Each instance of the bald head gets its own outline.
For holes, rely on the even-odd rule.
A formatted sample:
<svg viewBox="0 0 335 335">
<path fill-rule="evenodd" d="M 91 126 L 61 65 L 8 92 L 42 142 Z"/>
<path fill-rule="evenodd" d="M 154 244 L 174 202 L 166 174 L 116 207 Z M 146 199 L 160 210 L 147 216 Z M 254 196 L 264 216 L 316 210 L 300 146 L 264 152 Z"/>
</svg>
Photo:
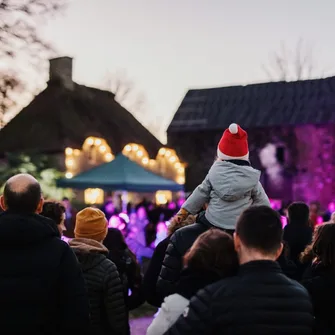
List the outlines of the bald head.
<svg viewBox="0 0 335 335">
<path fill-rule="evenodd" d="M 41 205 L 41 201 L 43 203 L 41 192 L 41 188 L 38 182 L 35 178 L 28 174 L 19 174 L 12 177 L 6 182 L 4 190 L 3 197 L 1 200 L 1 205 L 5 210 L 9 210 L 13 212 L 20 213 L 30 214 L 38 212 Z"/>
</svg>

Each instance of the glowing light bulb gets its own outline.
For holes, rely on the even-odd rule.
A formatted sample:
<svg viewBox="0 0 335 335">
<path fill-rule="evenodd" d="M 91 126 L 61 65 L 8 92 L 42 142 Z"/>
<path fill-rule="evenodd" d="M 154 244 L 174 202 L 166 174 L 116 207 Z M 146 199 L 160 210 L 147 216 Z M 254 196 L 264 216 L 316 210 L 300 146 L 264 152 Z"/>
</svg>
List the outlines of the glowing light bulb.
<svg viewBox="0 0 335 335">
<path fill-rule="evenodd" d="M 166 149 L 165 148 L 161 148 L 159 151 L 160 156 L 161 155 L 165 155 L 166 151 Z"/>
<path fill-rule="evenodd" d="M 183 185 L 185 182 L 185 178 L 183 177 L 178 177 L 177 182 L 179 184 Z"/>
<path fill-rule="evenodd" d="M 105 156 L 105 160 L 108 162 L 112 161 L 113 159 L 113 155 L 111 153 L 107 153 Z"/>
<path fill-rule="evenodd" d="M 142 159 L 142 163 L 145 165 L 147 165 L 149 163 L 149 159 L 145 157 L 145 158 Z"/>
<path fill-rule="evenodd" d="M 73 174 L 71 172 L 67 172 L 65 175 L 65 176 L 67 179 L 71 179 L 73 176 Z"/>
<path fill-rule="evenodd" d="M 166 156 L 169 157 L 171 156 L 171 151 L 169 150 L 166 151 Z"/>
<path fill-rule="evenodd" d="M 65 149 L 66 156 L 67 155 L 72 155 L 73 151 L 73 149 L 68 147 L 68 148 Z"/>
<path fill-rule="evenodd" d="M 180 174 L 183 174 L 184 172 L 184 168 L 182 167 L 178 169 L 178 173 Z"/>
<path fill-rule="evenodd" d="M 73 167 L 74 165 L 74 160 L 72 159 L 67 159 L 66 161 L 66 165 L 69 167 Z"/>
<path fill-rule="evenodd" d="M 178 169 L 181 167 L 181 163 L 179 162 L 178 161 L 175 165 L 175 168 Z"/>
<path fill-rule="evenodd" d="M 94 144 L 98 146 L 102 144 L 100 143 L 103 142 L 99 139 L 96 139 L 94 143 L 96 143 Z"/>
<path fill-rule="evenodd" d="M 151 166 L 155 165 L 156 161 L 152 159 L 150 159 L 149 163 Z"/>
<path fill-rule="evenodd" d="M 125 151 L 130 152 L 132 149 L 133 148 L 129 145 L 126 145 L 125 147 Z"/>
<path fill-rule="evenodd" d="M 99 151 L 102 153 L 106 152 L 107 149 L 106 146 L 103 145 L 99 147 Z"/>
<path fill-rule="evenodd" d="M 133 151 L 135 151 L 139 150 L 139 146 L 135 144 L 135 145 L 132 146 Z"/>
<path fill-rule="evenodd" d="M 178 159 L 174 156 L 171 156 L 173 157 L 169 157 L 171 158 L 169 159 L 171 163 L 173 163 Z"/>
<path fill-rule="evenodd" d="M 139 150 L 137 153 L 138 158 L 139 157 L 142 157 L 143 155 L 143 151 Z"/>
<path fill-rule="evenodd" d="M 89 145 L 93 145 L 94 143 L 94 139 L 91 137 L 90 136 L 87 140 L 87 144 Z"/>
</svg>

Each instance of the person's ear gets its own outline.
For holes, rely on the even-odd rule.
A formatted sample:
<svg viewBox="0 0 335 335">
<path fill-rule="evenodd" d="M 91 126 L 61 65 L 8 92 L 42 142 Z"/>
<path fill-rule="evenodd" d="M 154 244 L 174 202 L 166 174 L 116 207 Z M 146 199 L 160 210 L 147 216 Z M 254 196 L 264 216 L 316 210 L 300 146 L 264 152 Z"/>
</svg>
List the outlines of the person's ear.
<svg viewBox="0 0 335 335">
<path fill-rule="evenodd" d="M 239 237 L 236 233 L 235 231 L 233 235 L 234 243 L 235 250 L 237 253 L 240 249 L 241 245 L 241 241 Z"/>
<path fill-rule="evenodd" d="M 283 251 L 284 245 L 285 244 L 281 243 L 279 248 L 276 253 L 276 260 L 280 257 Z"/>
<path fill-rule="evenodd" d="M 42 196 L 39 202 L 38 206 L 36 210 L 36 214 L 40 214 L 43 210 L 44 198 L 43 200 Z"/>
<path fill-rule="evenodd" d="M 1 208 L 5 211 L 7 210 L 7 206 L 6 206 L 4 197 L 2 194 L 0 197 L 0 204 Z"/>
</svg>

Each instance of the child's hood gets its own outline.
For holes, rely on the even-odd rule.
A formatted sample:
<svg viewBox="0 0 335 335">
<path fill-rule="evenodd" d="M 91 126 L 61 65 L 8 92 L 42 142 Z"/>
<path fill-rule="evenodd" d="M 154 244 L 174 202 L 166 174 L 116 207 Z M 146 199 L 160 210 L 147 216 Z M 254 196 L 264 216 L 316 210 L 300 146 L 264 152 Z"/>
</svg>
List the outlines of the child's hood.
<svg viewBox="0 0 335 335">
<path fill-rule="evenodd" d="M 246 194 L 250 193 L 257 185 L 260 179 L 261 172 L 255 169 L 250 166 L 242 166 L 232 163 L 225 161 L 216 161 L 213 165 L 209 172 L 208 177 L 213 189 L 222 200 L 227 201 L 235 201 L 244 198 Z"/>
</svg>

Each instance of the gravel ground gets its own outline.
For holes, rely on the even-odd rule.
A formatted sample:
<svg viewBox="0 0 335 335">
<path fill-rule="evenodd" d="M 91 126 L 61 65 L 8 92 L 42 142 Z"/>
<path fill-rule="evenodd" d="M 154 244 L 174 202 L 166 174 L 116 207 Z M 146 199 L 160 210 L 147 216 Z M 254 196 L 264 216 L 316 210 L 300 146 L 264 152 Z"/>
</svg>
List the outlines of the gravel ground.
<svg viewBox="0 0 335 335">
<path fill-rule="evenodd" d="M 153 317 L 142 317 L 138 318 L 130 320 L 131 334 L 132 335 L 146 335 L 146 331 L 148 327 L 152 321 Z"/>
</svg>

